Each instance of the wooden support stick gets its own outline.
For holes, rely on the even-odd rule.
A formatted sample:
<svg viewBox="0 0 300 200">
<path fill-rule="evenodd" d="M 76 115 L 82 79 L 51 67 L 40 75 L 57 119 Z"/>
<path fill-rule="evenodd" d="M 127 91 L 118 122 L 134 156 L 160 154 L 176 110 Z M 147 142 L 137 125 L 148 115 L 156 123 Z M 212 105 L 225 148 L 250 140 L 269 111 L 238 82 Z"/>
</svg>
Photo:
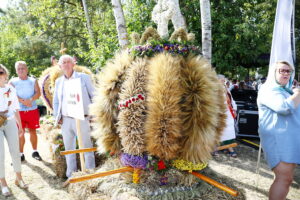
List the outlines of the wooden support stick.
<svg viewBox="0 0 300 200">
<path fill-rule="evenodd" d="M 73 183 L 80 182 L 93 179 L 97 178 L 111 175 L 119 173 L 130 172 L 132 172 L 134 169 L 131 167 L 123 167 L 125 168 L 121 168 L 114 170 L 113 170 L 102 172 L 97 173 L 83 176 L 74 178 L 70 178 L 69 181 L 69 183 Z"/>
<path fill-rule="evenodd" d="M 95 147 L 91 148 L 87 148 L 72 150 L 62 151 L 61 150 L 60 155 L 65 155 L 78 153 L 91 152 L 97 151 L 97 148 Z"/>
<path fill-rule="evenodd" d="M 217 149 L 218 151 L 230 148 L 231 147 L 235 147 L 239 144 L 235 143 L 230 144 L 217 147 Z"/>
<path fill-rule="evenodd" d="M 82 149 L 83 148 L 82 141 L 81 131 L 80 124 L 80 120 L 78 119 L 76 119 L 76 126 L 78 141 L 79 149 Z M 85 172 L 86 170 L 84 157 L 84 153 L 80 153 L 80 157 L 81 169 L 82 172 Z"/>
<path fill-rule="evenodd" d="M 233 196 L 238 196 L 238 192 L 218 182 L 208 177 L 196 172 L 190 172 L 191 174 L 208 183 L 228 193 Z"/>
<path fill-rule="evenodd" d="M 243 141 L 250 144 L 255 146 L 259 148 L 260 145 L 253 142 L 249 140 L 243 139 L 241 140 Z"/>
</svg>

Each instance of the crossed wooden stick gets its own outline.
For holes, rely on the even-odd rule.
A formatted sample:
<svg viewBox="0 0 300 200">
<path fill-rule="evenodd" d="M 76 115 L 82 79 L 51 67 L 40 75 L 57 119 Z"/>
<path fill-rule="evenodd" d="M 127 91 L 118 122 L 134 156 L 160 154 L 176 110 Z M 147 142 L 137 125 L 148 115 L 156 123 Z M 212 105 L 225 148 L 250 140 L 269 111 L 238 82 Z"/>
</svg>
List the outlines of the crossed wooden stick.
<svg viewBox="0 0 300 200">
<path fill-rule="evenodd" d="M 102 177 L 111 175 L 119 173 L 130 172 L 134 172 L 140 171 L 140 169 L 136 169 L 128 166 L 129 167 L 125 167 L 113 170 L 86 175 L 79 177 L 72 178 L 68 179 L 69 183 L 75 183 L 89 180 Z M 238 192 L 237 191 L 232 189 L 202 174 L 194 171 L 190 172 L 189 173 L 206 182 L 228 193 L 233 196 L 238 196 Z M 59 154 L 64 155 L 65 155 L 77 153 L 92 152 L 96 151 L 98 149 L 95 147 L 93 148 L 78 149 L 76 150 L 63 151 Z M 236 147 L 238 143 L 234 143 L 232 144 L 226 145 L 218 147 L 217 150 L 221 150 L 230 148 L 231 147 Z"/>
</svg>

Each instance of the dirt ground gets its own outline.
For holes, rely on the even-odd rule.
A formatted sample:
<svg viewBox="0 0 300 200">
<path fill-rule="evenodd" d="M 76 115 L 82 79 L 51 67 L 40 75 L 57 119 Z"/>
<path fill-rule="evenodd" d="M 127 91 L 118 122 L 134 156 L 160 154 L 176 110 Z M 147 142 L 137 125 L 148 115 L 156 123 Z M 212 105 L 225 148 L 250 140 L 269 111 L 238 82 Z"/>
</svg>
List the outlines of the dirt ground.
<svg viewBox="0 0 300 200">
<path fill-rule="evenodd" d="M 273 173 L 268 167 L 262 155 L 261 160 L 260 166 L 259 175 L 256 174 L 256 169 L 258 153 L 258 150 L 240 143 L 236 150 L 238 154 L 238 158 L 231 158 L 221 153 L 220 156 L 210 161 L 210 168 L 216 173 L 225 178 L 228 182 L 233 184 L 236 187 L 242 189 L 246 200 L 261 200 L 268 199 L 268 192 L 269 188 L 273 181 Z M 296 169 L 295 174 L 294 181 L 288 195 L 287 200 L 300 200 L 300 166 L 298 165 Z"/>
<path fill-rule="evenodd" d="M 224 154 L 220 153 L 219 157 L 214 158 L 210 161 L 209 166 L 204 172 L 204 174 L 209 175 L 226 185 L 238 190 L 241 194 L 237 198 L 229 198 L 232 199 L 263 200 L 267 199 L 268 189 L 273 179 L 273 174 L 268 168 L 265 161 L 262 159 L 259 176 L 255 172 L 258 151 L 243 144 L 239 144 L 235 151 L 238 153 L 238 158 L 231 158 Z M 6 176 L 8 184 L 13 194 L 13 196 L 6 198 L 0 195 L 0 199 L 6 199 L 11 200 L 15 199 L 22 200 L 36 200 L 40 199 L 47 200 L 62 200 L 60 199 L 68 200 L 75 199 L 67 191 L 67 189 L 61 187 L 63 182 L 63 180 L 56 177 L 49 151 L 49 144 L 40 136 L 38 149 L 44 161 L 40 162 L 32 159 L 31 154 L 31 146 L 30 146 L 28 134 L 26 134 L 27 141 L 25 147 L 26 162 L 22 166 L 22 172 L 25 182 L 29 184 L 29 188 L 27 190 L 23 190 L 15 186 L 14 183 L 15 176 L 12 168 L 9 154 L 6 147 Z M 300 165 L 296 169 L 295 177 L 287 199 L 291 200 L 300 200 Z M 221 190 L 212 187 L 210 196 L 215 196 L 215 199 L 229 199 Z M 204 197 L 200 199 L 209 199 Z"/>
</svg>

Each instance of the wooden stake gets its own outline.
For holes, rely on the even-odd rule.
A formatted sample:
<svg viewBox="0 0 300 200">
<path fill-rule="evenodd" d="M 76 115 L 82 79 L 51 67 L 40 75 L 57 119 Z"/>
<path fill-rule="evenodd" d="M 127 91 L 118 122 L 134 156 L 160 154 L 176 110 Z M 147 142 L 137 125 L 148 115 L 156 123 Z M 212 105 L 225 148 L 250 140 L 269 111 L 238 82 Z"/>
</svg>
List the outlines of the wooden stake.
<svg viewBox="0 0 300 200">
<path fill-rule="evenodd" d="M 238 196 L 238 192 L 218 182 L 208 177 L 196 172 L 190 172 L 191 174 L 208 183 L 228 193 L 233 196 Z"/>
<path fill-rule="evenodd" d="M 82 149 L 83 148 L 82 141 L 81 129 L 80 124 L 80 120 L 78 119 L 76 119 L 76 126 L 78 141 L 79 149 Z M 86 171 L 85 165 L 84 154 L 85 153 L 81 152 L 80 155 L 81 171 L 84 172 Z"/>
<path fill-rule="evenodd" d="M 72 150 L 62 151 L 61 150 L 60 155 L 65 155 L 78 153 L 91 152 L 97 151 L 97 148 L 95 147 L 91 148 L 87 148 L 81 149 Z"/>
<path fill-rule="evenodd" d="M 239 144 L 235 143 L 230 144 L 217 147 L 217 149 L 218 151 L 230 148 L 231 147 L 235 147 Z"/>
<path fill-rule="evenodd" d="M 125 168 L 121 168 L 114 170 L 113 170 L 102 172 L 97 173 L 83 176 L 74 178 L 70 178 L 69 181 L 71 183 L 81 182 L 84 181 L 93 179 L 97 178 L 111 175 L 119 173 L 129 172 L 133 172 L 134 169 L 131 167 L 123 167 Z"/>
</svg>

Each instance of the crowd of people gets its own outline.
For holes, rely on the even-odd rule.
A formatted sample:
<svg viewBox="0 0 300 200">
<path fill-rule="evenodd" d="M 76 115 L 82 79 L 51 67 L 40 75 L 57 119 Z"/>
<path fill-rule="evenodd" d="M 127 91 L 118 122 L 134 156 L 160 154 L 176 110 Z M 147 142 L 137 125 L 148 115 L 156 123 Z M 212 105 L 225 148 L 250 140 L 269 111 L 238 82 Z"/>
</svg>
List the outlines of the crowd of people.
<svg viewBox="0 0 300 200">
<path fill-rule="evenodd" d="M 278 62 L 269 72 L 268 78 L 262 78 L 258 81 L 248 80 L 243 81 L 231 80 L 226 80 L 225 75 L 218 75 L 219 80 L 224 87 L 224 95 L 227 108 L 226 112 L 227 116 L 226 127 L 221 138 L 222 145 L 235 139 L 235 124 L 237 107 L 231 93 L 234 89 L 253 90 L 258 90 L 259 128 L 259 132 L 263 149 L 268 163 L 275 175 L 274 181 L 270 188 L 269 199 L 285 199 L 293 179 L 293 175 L 296 165 L 300 163 L 300 136 L 299 132 L 300 124 L 300 112 L 299 108 L 300 100 L 300 90 L 297 83 L 294 79 L 294 70 L 293 66 L 286 62 Z M 40 161 L 43 160 L 37 150 L 38 139 L 36 129 L 39 128 L 39 113 L 37 107 L 36 101 L 40 96 L 40 89 L 36 79 L 28 76 L 28 67 L 24 61 L 17 61 L 15 67 L 18 77 L 8 80 L 9 74 L 7 69 L 4 65 L 0 65 L 0 116 L 4 119 L 0 125 L 0 179 L 2 195 L 7 196 L 12 195 L 5 180 L 4 149 L 4 138 L 8 144 L 14 170 L 16 174 L 15 184 L 21 188 L 25 189 L 28 187 L 22 178 L 21 171 L 21 162 L 25 161 L 24 149 L 25 139 L 24 134 L 26 128 L 30 135 L 30 141 L 33 149 L 32 157 Z M 65 85 L 73 79 L 78 78 L 81 80 L 81 85 L 84 113 L 84 120 L 79 121 L 82 135 L 83 149 L 92 147 L 90 132 L 90 119 L 88 108 L 92 101 L 94 94 L 94 87 L 90 76 L 85 74 L 74 71 L 75 62 L 74 58 L 68 55 L 62 55 L 59 60 L 58 63 L 64 75 L 57 79 L 55 84 L 53 104 L 53 114 L 56 124 L 61 124 L 61 131 L 63 138 L 64 145 L 66 150 L 72 150 L 76 149 L 76 141 L 77 133 L 75 119 L 69 115 L 70 109 L 68 111 L 66 93 L 67 88 Z M 73 172 L 77 171 L 76 154 L 66 155 L 66 161 L 67 167 L 66 176 L 70 178 Z M 91 169 L 95 168 L 95 160 L 93 152 L 85 153 L 86 168 Z M 226 153 L 232 157 L 238 157 L 233 148 L 229 148 Z M 217 156 L 218 152 L 216 150 L 212 155 Z M 68 184 L 67 180 L 64 185 Z"/>
<path fill-rule="evenodd" d="M 32 157 L 39 161 L 43 161 L 37 149 L 38 139 L 36 130 L 40 127 L 39 121 L 40 119 L 39 112 L 36 101 L 40 96 L 40 89 L 37 81 L 35 78 L 28 76 L 28 68 L 26 62 L 18 60 L 15 64 L 15 69 L 18 76 L 8 81 L 9 73 L 4 65 L 0 64 L 0 115 L 1 119 L 0 128 L 0 173 L 1 193 L 5 196 L 11 196 L 5 177 L 5 162 L 4 139 L 7 141 L 10 154 L 12 159 L 12 163 L 16 176 L 15 184 L 21 188 L 26 189 L 28 186 L 22 178 L 21 171 L 21 162 L 25 161 L 24 149 L 25 139 L 24 135 L 26 128 L 30 135 L 30 140 L 33 150 Z M 63 76 L 57 79 L 54 92 L 53 113 L 57 124 L 61 124 L 61 129 L 64 145 L 66 150 L 72 150 L 76 149 L 76 139 L 77 133 L 75 119 L 68 114 L 67 103 L 65 84 L 72 79 L 79 78 L 81 81 L 82 96 L 84 108 L 84 114 L 85 120 L 80 120 L 83 148 L 88 148 L 92 147 L 88 110 L 89 105 L 92 101 L 94 93 L 94 88 L 90 76 L 83 73 L 79 73 L 74 71 L 75 62 L 74 58 L 68 55 L 62 55 L 58 63 L 63 72 Z M 66 161 L 67 167 L 66 176 L 71 178 L 72 172 L 77 171 L 76 154 L 66 155 Z M 95 168 L 95 160 L 93 152 L 85 153 L 86 168 L 91 169 Z M 65 186 L 68 184 L 68 180 L 63 185 Z"/>
</svg>

